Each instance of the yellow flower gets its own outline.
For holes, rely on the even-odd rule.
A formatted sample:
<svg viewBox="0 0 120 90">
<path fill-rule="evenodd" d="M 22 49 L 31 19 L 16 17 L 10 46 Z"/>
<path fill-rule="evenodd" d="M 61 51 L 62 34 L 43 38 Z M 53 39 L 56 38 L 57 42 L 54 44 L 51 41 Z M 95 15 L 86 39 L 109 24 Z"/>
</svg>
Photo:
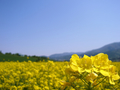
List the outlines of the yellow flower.
<svg viewBox="0 0 120 90">
<path fill-rule="evenodd" d="M 79 64 L 80 64 L 80 59 L 78 55 L 77 54 L 73 54 L 70 59 L 70 63 Z"/>
<path fill-rule="evenodd" d="M 103 53 L 100 53 L 94 56 L 91 56 L 92 61 L 94 66 L 93 70 L 96 72 L 100 72 L 103 76 L 109 76 L 109 71 L 108 70 L 111 63 L 112 62 L 108 59 L 108 55 Z"/>
<path fill-rule="evenodd" d="M 4 87 L 2 86 L 4 85 L 0 84 L 0 88 Z"/>
<path fill-rule="evenodd" d="M 32 79 L 27 80 L 32 84 L 34 83 L 34 80 Z"/>
<path fill-rule="evenodd" d="M 70 68 L 69 66 L 70 70 L 68 68 L 68 71 L 72 70 L 71 71 L 75 72 L 79 72 L 81 69 L 82 68 L 78 66 L 81 64 L 81 60 L 77 54 L 73 54 L 71 57 L 70 62 L 70 66 L 69 64 Z"/>
<path fill-rule="evenodd" d="M 61 89 L 63 90 L 67 87 L 65 86 L 69 86 L 72 85 L 68 82 L 64 81 L 60 81 L 60 85 L 63 87 Z"/>
<path fill-rule="evenodd" d="M 91 56 L 91 58 L 93 62 L 95 67 L 97 68 L 104 69 L 108 67 L 111 63 L 112 62 L 108 59 L 108 55 L 103 53 L 100 53 L 94 56 Z"/>
<path fill-rule="evenodd" d="M 17 90 L 17 87 L 15 86 L 13 86 L 9 89 L 12 90 Z"/>
<path fill-rule="evenodd" d="M 83 56 L 83 58 L 78 58 L 80 57 L 76 54 L 73 54 L 70 60 L 70 67 L 72 71 L 81 73 L 87 71 L 85 72 L 89 72 L 89 74 L 92 70 L 93 65 L 92 67 L 92 61 L 90 57 L 86 55 Z"/>
<path fill-rule="evenodd" d="M 71 76 L 69 80 L 70 82 L 74 82 L 76 79 L 76 77 L 75 76 Z"/>
<path fill-rule="evenodd" d="M 22 86 L 18 86 L 17 89 L 18 90 L 23 90 Z"/>
<path fill-rule="evenodd" d="M 43 87 L 46 89 L 44 90 L 49 90 L 49 87 L 47 86 Z"/>
<path fill-rule="evenodd" d="M 91 73 L 86 76 L 86 80 L 92 83 L 94 82 L 94 78 L 95 79 L 99 76 L 95 73 L 93 72 Z"/>
<path fill-rule="evenodd" d="M 35 90 L 39 90 L 41 88 L 39 86 L 35 85 L 34 84 L 34 88 Z"/>
<path fill-rule="evenodd" d="M 109 71 L 105 69 L 102 69 L 98 71 L 104 76 L 109 76 Z"/>
<path fill-rule="evenodd" d="M 74 72 L 78 72 L 78 65 L 74 63 L 71 63 L 70 66 L 70 70 Z"/>
<path fill-rule="evenodd" d="M 114 80 L 116 80 L 120 79 L 120 77 L 116 71 L 116 67 L 112 65 L 110 65 L 109 70 L 109 76 L 110 74 L 109 79 L 110 84 L 114 84 L 113 85 L 115 84 Z"/>
<path fill-rule="evenodd" d="M 34 75 L 30 72 L 28 71 L 26 72 L 27 76 L 32 77 Z"/>
<path fill-rule="evenodd" d="M 48 63 L 51 65 L 54 65 L 54 62 L 49 60 L 48 59 Z"/>
<path fill-rule="evenodd" d="M 29 59 L 29 57 L 26 58 Z"/>
<path fill-rule="evenodd" d="M 82 67 L 83 71 L 82 72 L 86 71 L 86 72 L 90 73 L 92 70 L 92 63 L 93 65 L 91 58 L 89 56 L 85 55 L 84 56 L 81 61 L 81 65 L 80 66 Z"/>
<path fill-rule="evenodd" d="M 70 90 L 76 90 L 74 88 L 70 88 Z"/>
</svg>

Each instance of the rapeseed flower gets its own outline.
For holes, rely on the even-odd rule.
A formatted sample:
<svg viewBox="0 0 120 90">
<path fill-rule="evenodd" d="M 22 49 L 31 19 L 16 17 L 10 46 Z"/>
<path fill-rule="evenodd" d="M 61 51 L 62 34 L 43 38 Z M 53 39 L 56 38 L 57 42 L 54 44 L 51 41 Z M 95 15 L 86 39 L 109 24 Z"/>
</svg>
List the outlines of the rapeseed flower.
<svg viewBox="0 0 120 90">
<path fill-rule="evenodd" d="M 119 84 L 116 80 L 119 80 L 119 76 L 118 74 L 120 71 L 120 70 L 117 71 L 115 66 L 111 65 L 111 61 L 108 58 L 108 56 L 102 53 L 94 56 L 92 56 L 90 57 L 86 55 L 83 56 L 83 58 L 80 57 L 76 54 L 72 55 L 70 62 L 55 62 L 51 61 L 45 62 L 33 62 L 29 60 L 28 62 L 24 61 L 24 62 L 0 62 L 0 90 L 4 89 L 6 90 L 7 89 L 21 90 L 25 89 L 32 90 L 57 90 L 61 88 L 61 89 L 72 90 L 82 90 L 87 89 L 85 88 L 89 86 L 89 82 L 90 84 L 92 89 L 98 90 L 98 86 L 101 90 L 101 88 L 104 90 L 105 88 L 103 87 L 110 84 L 106 83 L 107 82 L 108 82 L 116 87 L 120 85 Z M 118 69 L 120 65 L 116 64 L 118 67 Z M 115 84 L 117 83 L 118 85 Z"/>
<path fill-rule="evenodd" d="M 70 77 L 73 76 L 71 77 L 75 77 L 74 79 L 70 78 L 69 78 L 69 82 L 75 82 L 75 79 L 78 80 L 76 79 L 81 79 L 88 88 L 86 88 L 92 90 L 95 86 L 99 86 L 101 82 L 106 81 L 108 77 L 109 81 L 109 83 L 115 85 L 115 82 L 113 81 L 120 79 L 120 76 L 119 76 L 115 66 L 111 65 L 112 61 L 108 59 L 108 55 L 103 53 L 99 53 L 99 54 L 90 57 L 86 55 L 83 56 L 83 58 L 78 58 L 80 57 L 76 54 L 73 54 L 70 59 L 70 63 L 69 64 L 66 68 L 65 72 L 70 75 Z M 63 84 L 64 88 L 66 87 L 66 83 L 64 80 Z M 98 80 L 98 84 L 97 82 Z M 91 86 L 92 85 L 94 86 Z"/>
<path fill-rule="evenodd" d="M 86 76 L 86 80 L 92 83 L 94 83 L 94 81 L 98 76 L 96 73 L 92 72 L 90 73 Z"/>
<path fill-rule="evenodd" d="M 72 85 L 68 82 L 64 81 L 60 81 L 60 85 L 62 86 L 61 89 L 63 90 L 67 87 L 65 86 L 69 86 Z"/>
<path fill-rule="evenodd" d="M 116 85 L 115 84 L 115 82 L 113 81 L 120 79 L 120 75 L 119 77 L 117 70 L 116 72 L 116 67 L 112 65 L 110 65 L 109 70 L 109 77 L 108 75 L 110 84 Z"/>
</svg>

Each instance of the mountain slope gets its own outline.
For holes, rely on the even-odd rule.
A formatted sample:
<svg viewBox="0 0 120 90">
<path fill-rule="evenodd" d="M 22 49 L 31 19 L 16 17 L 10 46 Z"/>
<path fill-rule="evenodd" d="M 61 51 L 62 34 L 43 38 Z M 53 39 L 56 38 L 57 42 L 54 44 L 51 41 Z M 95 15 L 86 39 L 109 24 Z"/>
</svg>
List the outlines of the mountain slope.
<svg viewBox="0 0 120 90">
<path fill-rule="evenodd" d="M 98 49 L 92 50 L 85 53 L 94 52 L 94 53 L 105 52 L 115 50 L 120 49 L 120 42 L 114 42 L 116 43 L 112 43 L 104 46 Z"/>
<path fill-rule="evenodd" d="M 49 58 L 57 60 L 63 60 L 65 59 L 61 57 L 67 56 L 71 56 L 73 54 L 81 54 L 83 52 L 69 52 L 71 53 L 66 52 L 66 53 L 54 54 L 49 56 Z"/>
<path fill-rule="evenodd" d="M 104 53 L 108 54 L 109 58 L 110 59 L 114 61 L 115 60 L 119 59 L 120 57 L 120 42 L 114 42 L 116 43 L 112 43 L 104 46 L 100 48 L 89 51 L 88 51 L 84 53 L 79 53 L 81 54 L 77 53 L 75 54 L 79 54 L 78 55 L 83 57 L 84 55 L 85 54 L 89 56 L 93 55 L 91 56 L 93 56 L 99 53 Z M 61 60 L 69 60 L 72 54 L 68 55 L 66 55 L 58 57 L 56 55 L 56 59 Z"/>
<path fill-rule="evenodd" d="M 104 46 L 98 49 L 93 49 L 95 50 L 88 51 L 82 54 L 78 54 L 81 56 L 83 56 L 85 54 L 91 56 L 91 55 L 95 55 L 99 53 L 107 53 L 105 52 L 109 53 L 107 52 L 112 52 L 112 51 L 120 49 L 120 42 L 115 42 L 117 43 L 112 43 Z"/>
</svg>

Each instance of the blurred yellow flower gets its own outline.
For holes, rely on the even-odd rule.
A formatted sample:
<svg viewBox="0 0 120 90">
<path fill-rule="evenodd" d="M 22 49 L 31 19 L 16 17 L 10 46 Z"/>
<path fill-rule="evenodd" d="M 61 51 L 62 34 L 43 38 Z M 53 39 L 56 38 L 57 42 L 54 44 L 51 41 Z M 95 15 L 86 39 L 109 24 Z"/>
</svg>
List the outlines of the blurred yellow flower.
<svg viewBox="0 0 120 90">
<path fill-rule="evenodd" d="M 11 86 L 10 90 L 17 90 L 17 87 L 15 86 Z"/>
<path fill-rule="evenodd" d="M 94 80 L 99 76 L 95 73 L 93 72 L 91 73 L 86 76 L 86 80 L 92 83 L 94 82 Z"/>
<path fill-rule="evenodd" d="M 29 57 L 26 58 L 29 59 Z"/>
<path fill-rule="evenodd" d="M 69 86 L 72 85 L 68 82 L 64 81 L 60 81 L 60 85 L 62 86 L 61 89 L 63 90 L 67 87 L 65 86 Z"/>
<path fill-rule="evenodd" d="M 110 84 L 111 84 L 115 85 L 114 80 L 116 80 L 120 79 L 120 77 L 117 72 L 116 69 L 117 68 L 113 65 L 110 65 L 109 70 L 109 80 Z"/>
<path fill-rule="evenodd" d="M 35 85 L 34 86 L 34 90 L 39 90 L 41 88 L 39 86 Z"/>
</svg>

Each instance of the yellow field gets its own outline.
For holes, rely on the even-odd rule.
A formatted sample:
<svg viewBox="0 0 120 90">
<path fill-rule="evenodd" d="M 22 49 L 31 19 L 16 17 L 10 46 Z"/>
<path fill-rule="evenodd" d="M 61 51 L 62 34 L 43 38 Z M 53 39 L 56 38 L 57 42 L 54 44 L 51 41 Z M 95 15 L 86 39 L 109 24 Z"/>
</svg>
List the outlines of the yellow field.
<svg viewBox="0 0 120 90">
<path fill-rule="evenodd" d="M 60 80 L 66 79 L 66 77 L 65 72 L 64 72 L 67 65 L 67 63 L 65 62 L 55 62 L 53 63 L 52 61 L 46 62 L 34 62 L 28 61 L 30 62 L 0 62 L 0 86 L 1 90 L 7 89 L 14 90 L 23 90 L 21 89 L 25 88 L 29 90 L 57 90 L 61 88 L 60 83 L 59 85 Z"/>
<path fill-rule="evenodd" d="M 118 70 L 118 74 L 120 75 L 120 62 L 112 62 L 112 64 L 116 66 Z"/>
<path fill-rule="evenodd" d="M 72 74 L 66 74 L 69 72 L 65 69 L 68 68 L 69 62 L 54 62 L 50 61 L 46 62 L 32 62 L 30 61 L 26 62 L 22 62 L 16 61 L 18 62 L 0 62 L 0 90 L 62 90 L 84 90 L 84 89 L 86 90 L 85 82 L 87 82 L 83 80 L 86 79 L 88 83 L 90 77 L 85 75 L 83 75 L 87 77 L 83 79 L 78 79 L 84 77 L 80 77 L 78 78 L 77 74 L 72 72 Z M 120 84 L 119 82 L 120 80 L 116 80 L 114 85 L 109 84 L 109 81 L 106 80 L 108 79 L 104 79 L 102 82 L 101 81 L 101 78 L 98 78 L 100 79 L 96 82 L 97 81 L 93 80 L 94 83 L 92 85 L 96 85 L 94 89 L 90 89 L 93 90 L 120 90 L 119 88 Z M 112 64 L 116 66 L 118 70 L 118 74 L 120 75 L 120 62 L 112 62 Z M 98 86 L 97 84 L 94 84 L 97 83 L 98 83 L 101 82 Z M 95 75 L 94 78 L 96 78 Z M 82 73 L 85 74 L 87 73 Z"/>
</svg>

